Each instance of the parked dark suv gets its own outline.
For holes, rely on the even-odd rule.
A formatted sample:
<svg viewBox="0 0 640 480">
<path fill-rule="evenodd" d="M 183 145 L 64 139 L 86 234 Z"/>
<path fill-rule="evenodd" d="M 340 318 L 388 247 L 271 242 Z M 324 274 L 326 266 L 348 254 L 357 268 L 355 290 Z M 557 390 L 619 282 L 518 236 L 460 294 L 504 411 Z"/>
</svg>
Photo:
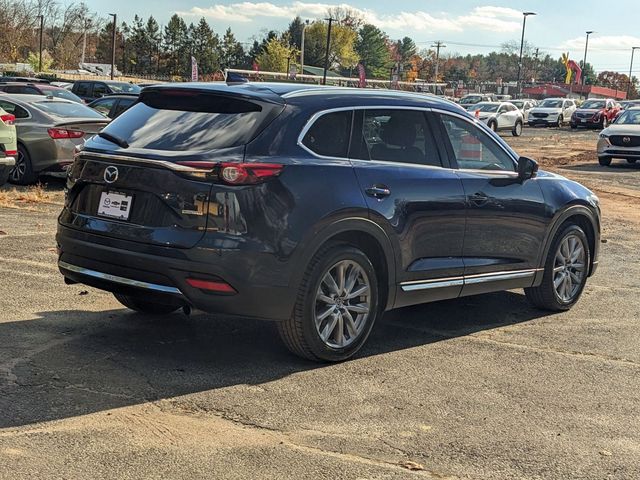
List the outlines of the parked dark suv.
<svg viewBox="0 0 640 480">
<path fill-rule="evenodd" d="M 58 227 L 59 268 L 68 283 L 80 282 L 113 292 L 121 304 L 143 313 L 162 314 L 192 307 L 210 312 L 277 320 L 283 341 L 295 353 L 314 360 L 336 361 L 349 358 L 363 345 L 376 319 L 386 310 L 425 302 L 522 287 L 534 305 L 557 311 L 569 309 L 579 299 L 588 276 L 596 270 L 600 231 L 598 198 L 583 186 L 554 174 L 538 171 L 534 160 L 518 156 L 495 134 L 456 105 L 434 97 L 408 93 L 281 84 L 249 84 L 234 86 L 190 84 L 147 87 L 133 106 L 85 144 L 68 175 L 68 193 Z"/>
<path fill-rule="evenodd" d="M 88 103 L 98 98 L 102 98 L 104 96 L 114 94 L 139 94 L 141 90 L 139 86 L 131 83 L 116 81 L 108 81 L 98 80 L 84 81 L 75 81 L 71 91 L 83 100 Z"/>
</svg>

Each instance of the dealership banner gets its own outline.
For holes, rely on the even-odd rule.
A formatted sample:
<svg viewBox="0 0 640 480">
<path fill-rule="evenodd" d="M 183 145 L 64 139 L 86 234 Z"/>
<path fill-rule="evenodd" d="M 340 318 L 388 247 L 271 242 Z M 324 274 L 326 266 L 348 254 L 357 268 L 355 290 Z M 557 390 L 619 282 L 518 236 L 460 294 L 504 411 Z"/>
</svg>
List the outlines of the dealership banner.
<svg viewBox="0 0 640 480">
<path fill-rule="evenodd" d="M 197 82 L 198 80 L 198 67 L 196 59 L 192 55 L 191 60 L 191 81 Z"/>
</svg>

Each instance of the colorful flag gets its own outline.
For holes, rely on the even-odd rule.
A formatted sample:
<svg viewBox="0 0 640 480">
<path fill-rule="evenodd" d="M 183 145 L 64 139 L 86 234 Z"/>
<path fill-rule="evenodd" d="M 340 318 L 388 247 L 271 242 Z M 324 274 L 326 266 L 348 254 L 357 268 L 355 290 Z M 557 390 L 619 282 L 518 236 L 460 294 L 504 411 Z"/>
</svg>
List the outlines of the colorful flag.
<svg viewBox="0 0 640 480">
<path fill-rule="evenodd" d="M 363 64 L 361 62 L 357 65 L 359 77 L 359 88 L 366 88 L 366 72 Z"/>
<path fill-rule="evenodd" d="M 198 80 L 198 67 L 196 59 L 192 55 L 191 60 L 191 81 L 197 82 Z"/>
</svg>

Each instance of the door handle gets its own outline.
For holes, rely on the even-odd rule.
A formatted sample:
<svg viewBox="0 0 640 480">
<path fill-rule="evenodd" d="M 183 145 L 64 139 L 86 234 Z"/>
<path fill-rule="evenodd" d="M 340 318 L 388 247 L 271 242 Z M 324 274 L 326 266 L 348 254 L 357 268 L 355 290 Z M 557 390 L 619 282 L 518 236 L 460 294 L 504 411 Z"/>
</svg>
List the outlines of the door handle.
<svg viewBox="0 0 640 480">
<path fill-rule="evenodd" d="M 471 204 L 479 207 L 483 206 L 488 203 L 489 199 L 489 198 L 486 194 L 482 192 L 479 192 L 469 196 L 468 199 Z"/>
<path fill-rule="evenodd" d="M 373 186 L 365 189 L 365 193 L 369 196 L 379 199 L 381 199 L 390 195 L 390 190 L 387 186 L 383 185 L 373 185 Z"/>
</svg>

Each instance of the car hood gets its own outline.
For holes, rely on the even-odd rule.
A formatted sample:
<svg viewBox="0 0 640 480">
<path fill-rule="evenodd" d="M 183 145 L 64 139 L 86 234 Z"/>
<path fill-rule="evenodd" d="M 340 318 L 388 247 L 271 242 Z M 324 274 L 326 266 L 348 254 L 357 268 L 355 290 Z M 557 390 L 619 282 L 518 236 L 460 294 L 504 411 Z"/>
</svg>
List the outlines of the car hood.
<svg viewBox="0 0 640 480">
<path fill-rule="evenodd" d="M 601 132 L 601 134 L 606 135 L 636 135 L 634 136 L 640 135 L 640 125 L 613 124 L 608 127 Z"/>
<path fill-rule="evenodd" d="M 530 113 L 548 113 L 546 114 L 555 113 L 559 113 L 563 110 L 560 108 L 548 108 L 536 107 L 532 109 L 531 108 Z"/>
</svg>

